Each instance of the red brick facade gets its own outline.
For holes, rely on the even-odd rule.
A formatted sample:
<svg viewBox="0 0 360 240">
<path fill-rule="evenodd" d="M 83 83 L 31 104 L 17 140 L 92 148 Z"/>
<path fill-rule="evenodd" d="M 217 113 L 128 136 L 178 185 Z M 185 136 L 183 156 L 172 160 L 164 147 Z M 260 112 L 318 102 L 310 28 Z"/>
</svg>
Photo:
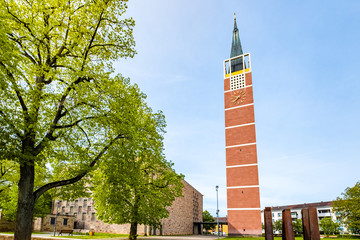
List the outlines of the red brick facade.
<svg viewBox="0 0 360 240">
<path fill-rule="evenodd" d="M 239 87 L 233 90 L 230 89 L 230 77 L 224 78 L 225 131 L 226 151 L 227 196 L 228 218 L 228 227 L 229 235 L 260 235 L 262 231 L 261 225 L 260 202 L 258 174 L 256 143 L 252 80 L 251 72 L 245 73 L 245 86 Z M 242 96 L 239 100 L 240 93 Z"/>
</svg>

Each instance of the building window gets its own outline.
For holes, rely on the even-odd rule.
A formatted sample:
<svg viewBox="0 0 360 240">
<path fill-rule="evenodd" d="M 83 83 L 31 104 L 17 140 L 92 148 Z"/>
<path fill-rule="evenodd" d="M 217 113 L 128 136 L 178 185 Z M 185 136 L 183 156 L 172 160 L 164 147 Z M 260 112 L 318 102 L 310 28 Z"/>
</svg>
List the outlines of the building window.
<svg viewBox="0 0 360 240">
<path fill-rule="evenodd" d="M 278 213 L 278 217 L 281 217 L 282 215 L 282 213 Z"/>
<path fill-rule="evenodd" d="M 66 226 L 68 225 L 68 218 L 64 218 L 63 221 L 63 225 Z"/>
<path fill-rule="evenodd" d="M 272 213 L 272 217 L 274 217 L 274 213 Z"/>
<path fill-rule="evenodd" d="M 87 211 L 90 212 L 91 210 L 91 206 L 88 206 Z"/>
<path fill-rule="evenodd" d="M 83 206 L 86 207 L 87 205 L 87 199 L 84 199 L 83 202 Z"/>
<path fill-rule="evenodd" d="M 79 206 L 78 211 L 80 214 L 82 211 L 82 206 Z"/>
<path fill-rule="evenodd" d="M 73 215 L 73 206 L 70 206 L 70 215 Z"/>
<path fill-rule="evenodd" d="M 77 213 L 74 213 L 74 217 L 76 220 L 77 217 Z"/>
<path fill-rule="evenodd" d="M 96 220 L 95 215 L 95 213 L 92 213 L 91 216 L 91 221 L 95 221 Z"/>
<path fill-rule="evenodd" d="M 62 207 L 61 214 L 64 215 L 65 213 L 65 207 Z"/>
<path fill-rule="evenodd" d="M 67 199 L 66 203 L 66 207 L 70 206 L 69 205 L 69 201 Z"/>
<path fill-rule="evenodd" d="M 50 225 L 55 225 L 55 219 L 56 218 L 52 217 L 50 219 Z"/>
<path fill-rule="evenodd" d="M 74 204 L 76 208 L 78 205 L 78 200 L 77 201 L 76 199 Z"/>
<path fill-rule="evenodd" d="M 86 212 L 82 213 L 82 221 L 85 221 L 86 217 L 86 213 L 84 213 Z"/>
</svg>

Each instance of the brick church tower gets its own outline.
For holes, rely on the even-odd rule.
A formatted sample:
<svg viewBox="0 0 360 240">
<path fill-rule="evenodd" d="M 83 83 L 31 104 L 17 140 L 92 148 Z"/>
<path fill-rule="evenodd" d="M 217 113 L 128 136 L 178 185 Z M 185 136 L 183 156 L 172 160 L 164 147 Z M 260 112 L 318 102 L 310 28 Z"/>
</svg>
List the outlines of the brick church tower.
<svg viewBox="0 0 360 240">
<path fill-rule="evenodd" d="M 236 17 L 234 17 L 234 26 L 230 59 L 224 60 L 224 91 L 225 113 L 226 162 L 227 188 L 227 207 L 229 235 L 261 235 L 262 231 L 261 220 L 257 156 L 255 129 L 254 108 L 251 64 L 250 53 L 243 53 L 240 41 L 238 28 L 236 22 Z"/>
</svg>

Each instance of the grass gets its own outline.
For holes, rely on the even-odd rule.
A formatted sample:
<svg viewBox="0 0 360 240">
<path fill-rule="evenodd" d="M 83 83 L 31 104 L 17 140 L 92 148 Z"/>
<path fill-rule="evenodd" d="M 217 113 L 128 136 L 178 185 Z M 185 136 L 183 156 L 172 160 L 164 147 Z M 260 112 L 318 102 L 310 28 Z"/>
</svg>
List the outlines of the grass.
<svg viewBox="0 0 360 240">
<path fill-rule="evenodd" d="M 225 239 L 241 240 L 265 240 L 265 237 L 226 237 Z M 282 237 L 274 237 L 274 240 L 282 240 Z M 303 240 L 303 237 L 295 237 L 295 240 Z"/>
<path fill-rule="evenodd" d="M 227 237 L 224 239 L 241 240 L 265 240 L 265 237 Z M 339 237 L 335 239 L 339 239 L 339 240 L 343 239 L 350 240 L 360 240 L 357 238 L 344 238 Z M 282 240 L 282 237 L 274 237 L 274 240 Z M 295 237 L 295 240 L 303 240 L 303 237 Z M 334 240 L 334 239 L 334 238 L 331 238 L 326 237 L 321 239 L 325 240 L 329 240 L 328 239 Z"/>
<path fill-rule="evenodd" d="M 92 236 L 88 235 L 76 235 L 76 233 L 75 232 L 74 236 L 59 236 L 63 238 L 68 238 L 85 239 L 96 239 L 111 238 L 128 237 L 128 234 L 119 234 L 101 233 L 94 233 L 96 234 Z M 57 235 L 56 237 L 58 237 Z"/>
</svg>

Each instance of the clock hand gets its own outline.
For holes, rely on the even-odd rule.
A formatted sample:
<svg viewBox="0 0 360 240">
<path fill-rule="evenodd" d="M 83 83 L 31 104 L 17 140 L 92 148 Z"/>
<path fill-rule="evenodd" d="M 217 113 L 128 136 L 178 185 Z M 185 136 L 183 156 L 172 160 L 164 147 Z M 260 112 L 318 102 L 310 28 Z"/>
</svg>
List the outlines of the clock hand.
<svg viewBox="0 0 360 240">
<path fill-rule="evenodd" d="M 234 103 L 238 101 L 236 100 L 238 100 L 242 97 L 241 96 L 237 96 L 233 101 Z"/>
</svg>

